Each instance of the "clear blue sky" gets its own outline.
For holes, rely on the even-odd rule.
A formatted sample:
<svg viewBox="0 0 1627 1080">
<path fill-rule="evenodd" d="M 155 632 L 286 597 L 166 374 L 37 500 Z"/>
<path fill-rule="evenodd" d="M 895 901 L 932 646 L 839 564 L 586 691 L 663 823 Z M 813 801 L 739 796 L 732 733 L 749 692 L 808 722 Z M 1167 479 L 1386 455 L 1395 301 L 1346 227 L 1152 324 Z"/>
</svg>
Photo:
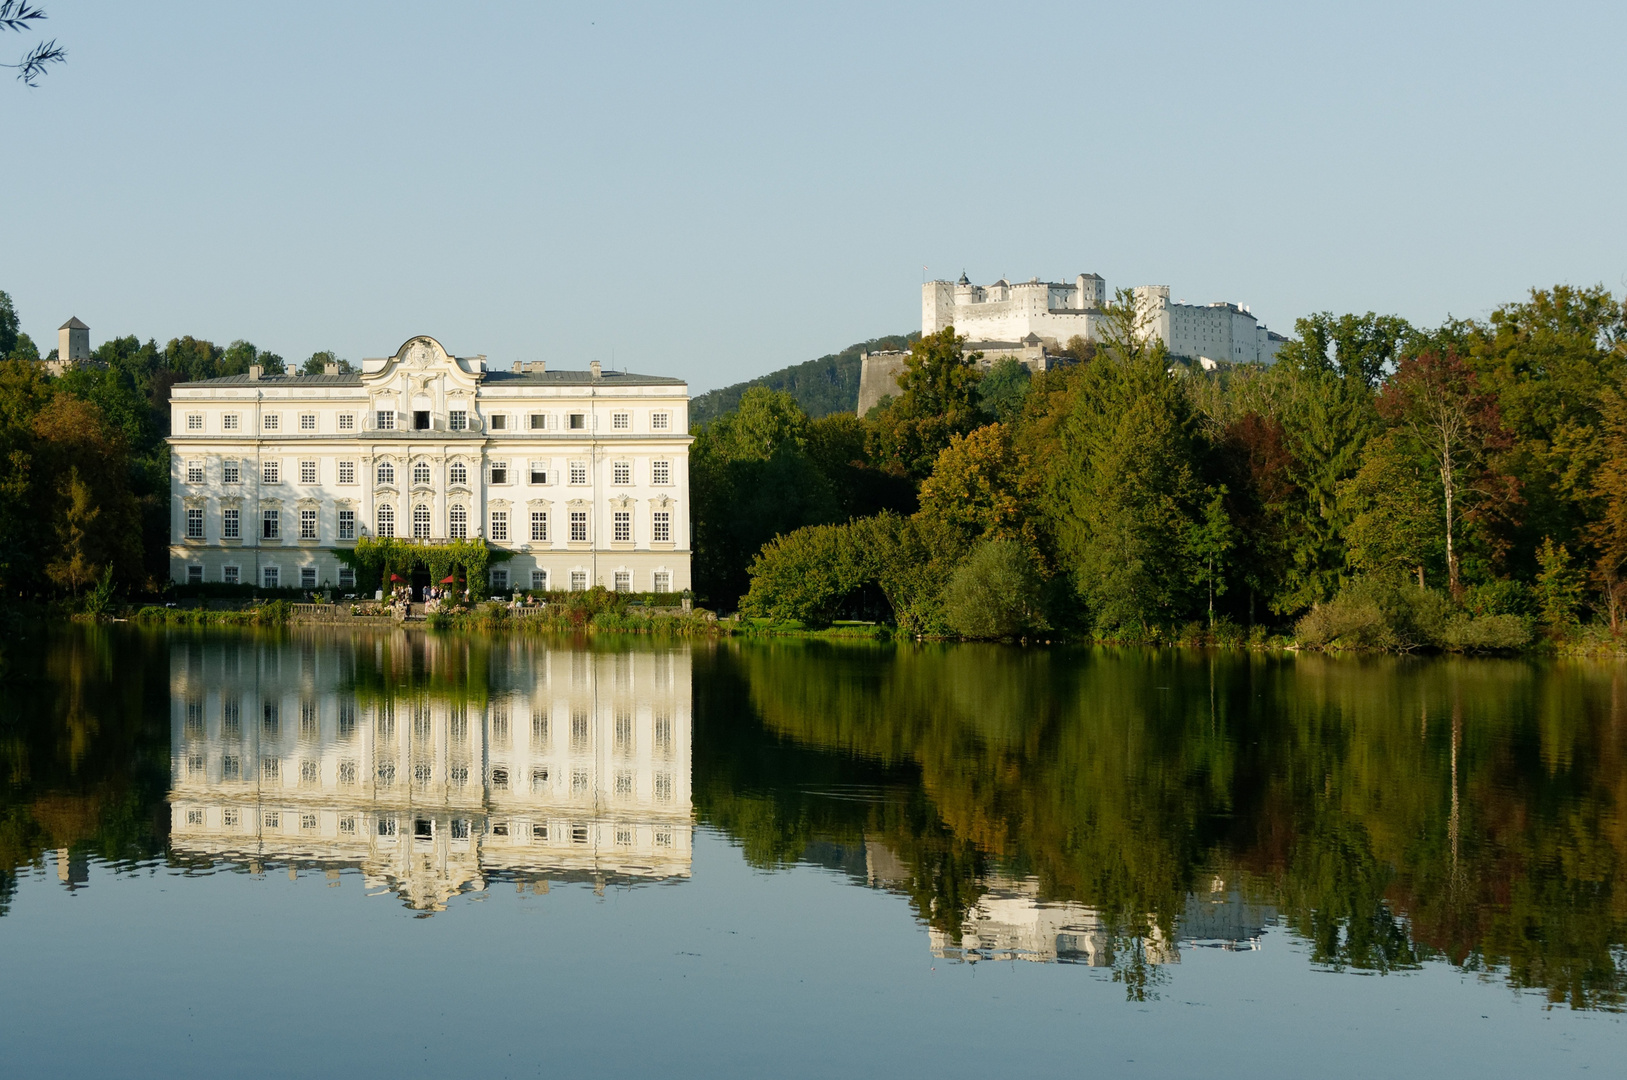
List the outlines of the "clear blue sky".
<svg viewBox="0 0 1627 1080">
<path fill-rule="evenodd" d="M 71 313 L 105 336 L 245 338 L 296 361 L 329 346 L 350 359 L 388 354 L 410 335 L 429 332 L 455 352 L 581 366 L 591 359 L 688 378 L 697 392 L 888 333 L 918 329 L 921 275 L 1065 279 L 1092 270 L 1116 286 L 1163 282 L 1188 301 L 1239 300 L 1280 331 L 1311 310 L 1395 312 L 1422 323 L 1483 314 L 1535 285 L 1627 283 L 1627 4 L 1054 4 L 788 5 L 142 4 L 41 0 L 69 57 L 33 90 L 0 78 L 0 149 L 7 166 L 0 226 L 0 281 L 43 348 Z M 14 61 L 33 38 L 3 35 L 0 60 Z"/>
</svg>

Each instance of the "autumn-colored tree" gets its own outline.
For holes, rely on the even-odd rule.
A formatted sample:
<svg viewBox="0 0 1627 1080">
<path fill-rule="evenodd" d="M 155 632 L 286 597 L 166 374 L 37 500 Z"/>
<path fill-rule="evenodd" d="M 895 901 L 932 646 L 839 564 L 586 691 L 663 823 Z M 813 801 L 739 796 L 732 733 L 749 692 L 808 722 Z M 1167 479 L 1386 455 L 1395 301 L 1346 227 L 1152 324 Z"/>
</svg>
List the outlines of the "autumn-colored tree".
<svg viewBox="0 0 1627 1080">
<path fill-rule="evenodd" d="M 1427 351 L 1404 360 L 1378 397 L 1378 410 L 1390 424 L 1402 447 L 1428 461 L 1438 482 L 1445 560 L 1450 591 L 1455 598 L 1462 593 L 1460 574 L 1464 521 L 1473 519 L 1483 525 L 1510 512 L 1519 495 L 1516 481 L 1498 470 L 1498 456 L 1513 440 L 1502 422 L 1495 397 L 1481 388 L 1475 372 L 1454 352 Z"/>
<path fill-rule="evenodd" d="M 984 426 L 966 435 L 956 435 L 938 457 L 932 474 L 923 482 L 920 492 L 921 516 L 936 519 L 959 534 L 968 546 L 980 541 L 1017 541 L 1029 552 L 1037 555 L 1038 539 L 1033 503 L 1038 485 L 1025 460 L 1013 447 L 1009 425 L 997 423 Z"/>
</svg>

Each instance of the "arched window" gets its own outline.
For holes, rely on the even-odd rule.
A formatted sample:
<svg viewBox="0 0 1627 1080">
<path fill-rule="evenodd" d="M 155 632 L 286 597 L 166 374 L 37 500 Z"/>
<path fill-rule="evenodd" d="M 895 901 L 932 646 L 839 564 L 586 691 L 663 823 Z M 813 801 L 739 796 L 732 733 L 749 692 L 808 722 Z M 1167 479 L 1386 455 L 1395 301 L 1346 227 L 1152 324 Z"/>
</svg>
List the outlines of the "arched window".
<svg viewBox="0 0 1627 1080">
<path fill-rule="evenodd" d="M 467 484 L 467 469 L 464 463 L 460 462 L 453 462 L 449 469 L 449 483 L 461 485 Z"/>
<path fill-rule="evenodd" d="M 376 520 L 376 532 L 378 537 L 393 537 L 395 533 L 395 516 L 393 506 L 386 504 L 382 504 L 377 507 Z"/>
<path fill-rule="evenodd" d="M 421 460 L 415 463 L 413 470 L 413 484 L 429 484 L 431 478 L 430 467 L 427 462 Z"/>
<path fill-rule="evenodd" d="M 427 540 L 430 536 L 430 510 L 427 505 L 419 504 L 414 507 L 412 521 L 414 538 Z"/>
<path fill-rule="evenodd" d="M 377 483 L 381 485 L 393 484 L 395 480 L 394 465 L 387 461 L 383 461 L 378 464 L 376 473 L 377 477 Z"/>
<path fill-rule="evenodd" d="M 464 507 L 455 505 L 449 509 L 449 536 L 453 539 L 467 539 L 467 512 Z"/>
</svg>

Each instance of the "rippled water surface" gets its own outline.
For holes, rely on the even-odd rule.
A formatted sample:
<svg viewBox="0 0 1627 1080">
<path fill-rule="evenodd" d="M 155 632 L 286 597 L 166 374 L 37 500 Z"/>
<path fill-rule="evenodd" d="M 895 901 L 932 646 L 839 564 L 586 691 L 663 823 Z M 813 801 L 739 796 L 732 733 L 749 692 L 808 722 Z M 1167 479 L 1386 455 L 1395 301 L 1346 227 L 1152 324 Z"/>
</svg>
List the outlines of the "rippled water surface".
<svg viewBox="0 0 1627 1080">
<path fill-rule="evenodd" d="M 1516 1076 L 1620 1073 L 1627 1058 L 1627 667 L 1497 660 L 1350 660 L 1142 652 L 475 638 L 396 634 L 174 634 L 77 630 L 4 647 L 0 742 L 0 1058 L 13 1075 L 710 1075 Z"/>
</svg>

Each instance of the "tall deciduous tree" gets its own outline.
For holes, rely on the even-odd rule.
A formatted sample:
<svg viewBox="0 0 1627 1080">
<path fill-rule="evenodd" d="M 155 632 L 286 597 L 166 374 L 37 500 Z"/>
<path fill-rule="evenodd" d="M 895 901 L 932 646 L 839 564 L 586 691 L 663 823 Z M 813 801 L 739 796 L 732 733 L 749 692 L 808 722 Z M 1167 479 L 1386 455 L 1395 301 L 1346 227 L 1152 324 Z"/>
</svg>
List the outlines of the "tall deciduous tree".
<svg viewBox="0 0 1627 1080">
<path fill-rule="evenodd" d="M 1517 484 L 1497 469 L 1497 457 L 1512 441 L 1500 417 L 1495 397 L 1482 389 L 1475 374 L 1456 353 L 1429 351 L 1403 361 L 1378 398 L 1378 407 L 1404 446 L 1428 460 L 1438 479 L 1444 551 L 1449 587 L 1454 597 L 1461 593 L 1462 524 L 1467 515 L 1488 516 L 1508 509 L 1517 497 Z"/>
<path fill-rule="evenodd" d="M 964 352 L 965 339 L 957 336 L 952 326 L 914 342 L 903 373 L 899 376 L 899 394 L 876 418 L 870 442 L 871 457 L 880 465 L 919 481 L 929 474 L 937 457 L 956 434 L 964 435 L 982 425 L 987 419 L 979 400 L 978 388 L 982 377 L 975 364 L 982 354 Z"/>
</svg>

